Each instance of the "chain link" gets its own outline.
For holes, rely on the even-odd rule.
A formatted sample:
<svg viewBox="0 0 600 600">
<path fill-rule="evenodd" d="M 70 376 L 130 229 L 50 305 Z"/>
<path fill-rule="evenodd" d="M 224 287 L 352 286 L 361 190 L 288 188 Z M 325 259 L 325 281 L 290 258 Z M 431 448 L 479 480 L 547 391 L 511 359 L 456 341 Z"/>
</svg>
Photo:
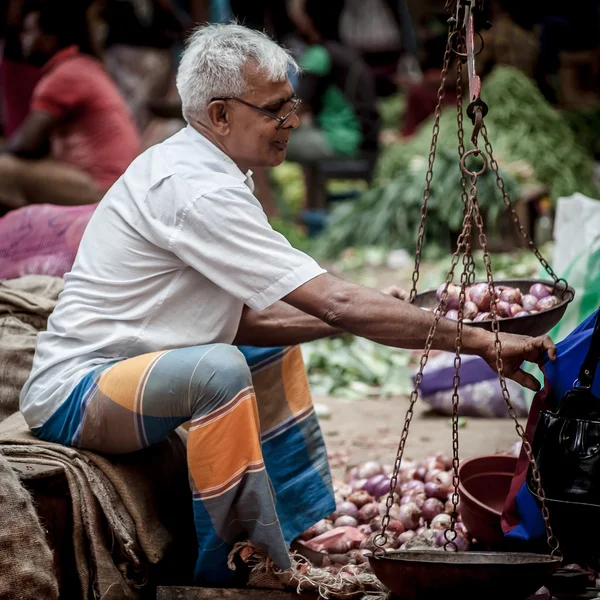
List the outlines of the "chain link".
<svg viewBox="0 0 600 600">
<path fill-rule="evenodd" d="M 567 282 L 563 279 L 558 277 L 550 265 L 536 246 L 530 236 L 525 230 L 521 223 L 513 204 L 505 188 L 505 184 L 499 172 L 499 166 L 494 156 L 492 147 L 485 124 L 483 124 L 481 130 L 485 143 L 485 148 L 489 158 L 490 166 L 495 175 L 496 180 L 496 184 L 501 193 L 503 201 L 509 213 L 511 219 L 517 229 L 548 274 L 554 280 L 554 291 L 564 285 L 563 296 L 570 296 L 569 301 L 573 300 L 574 294 L 569 290 Z"/>
<path fill-rule="evenodd" d="M 443 109 L 443 102 L 446 91 L 446 82 L 452 50 L 451 47 L 451 40 L 455 30 L 455 24 L 449 28 L 448 38 L 445 51 L 440 85 L 437 94 L 437 103 L 435 111 L 434 125 L 432 131 L 432 139 L 428 159 L 428 166 L 425 181 L 425 186 L 423 194 L 423 203 L 421 209 L 421 215 L 417 238 L 414 268 L 412 276 L 412 287 L 409 300 L 413 304 L 417 293 L 417 286 L 419 278 L 419 273 L 424 237 L 426 220 L 433 176 L 433 168 L 436 154 L 438 137 L 440 128 L 439 125 Z"/>
<path fill-rule="evenodd" d="M 559 543 L 553 532 L 550 522 L 549 510 L 546 504 L 546 497 L 542 486 L 540 473 L 537 466 L 530 443 L 526 437 L 525 431 L 519 422 L 516 412 L 512 404 L 506 382 L 502 354 L 502 343 L 500 337 L 500 331 L 496 297 L 490 257 L 487 245 L 487 238 L 485 234 L 483 221 L 476 197 L 473 202 L 475 220 L 479 234 L 479 241 L 482 248 L 489 292 L 491 300 L 490 312 L 492 313 L 492 328 L 494 335 L 496 366 L 498 374 L 503 398 L 508 409 L 509 414 L 515 425 L 515 429 L 521 440 L 523 448 L 532 467 L 532 473 L 536 486 L 536 490 L 541 506 L 541 510 L 545 525 L 548 546 L 550 547 L 552 556 L 562 559 L 562 553 L 559 547 Z"/>
<path fill-rule="evenodd" d="M 453 282 L 455 269 L 459 261 L 466 240 L 465 231 L 467 227 L 467 221 L 472 218 L 472 212 L 468 212 L 464 217 L 462 231 L 459 237 L 457 247 L 451 259 L 451 265 L 446 277 L 445 286 L 438 305 L 434 313 L 434 319 L 429 331 L 414 384 L 404 422 L 390 483 L 390 489 L 386 501 L 386 510 L 382 520 L 382 530 L 374 539 L 375 550 L 374 555 L 381 558 L 385 553 L 385 545 L 388 540 L 386 533 L 390 520 L 390 511 L 394 502 L 394 495 L 398 486 L 398 479 L 405 447 L 410 427 L 414 414 L 414 408 L 419 396 L 419 389 L 422 383 L 424 370 L 428 360 L 439 321 L 442 315 L 442 309 L 447 301 L 449 284 Z"/>
<path fill-rule="evenodd" d="M 455 349 L 453 385 L 452 406 L 452 449 L 453 453 L 452 462 L 453 483 L 451 525 L 444 535 L 446 542 L 443 549 L 448 550 L 451 545 L 458 552 L 458 547 L 455 541 L 457 537 L 456 526 L 458 515 L 459 493 L 459 469 L 460 465 L 459 454 L 459 420 L 458 416 L 459 406 L 460 370 L 462 363 L 461 353 L 462 345 L 464 311 L 467 289 L 469 285 L 469 266 L 472 260 L 471 249 L 471 238 L 473 215 L 473 203 L 477 193 L 477 175 L 472 175 L 469 193 L 466 199 L 463 254 L 462 258 L 463 266 L 459 296 L 457 323 L 457 333 Z"/>
<path fill-rule="evenodd" d="M 464 141 L 463 106 L 463 74 L 461 61 L 457 59 L 456 64 L 457 108 L 457 124 L 458 146 L 459 161 L 462 159 L 466 151 Z M 468 208 L 467 177 L 461 168 L 460 173 L 461 197 L 464 207 L 465 215 Z M 469 285 L 475 284 L 475 263 L 471 252 L 469 255 Z M 463 41 L 459 33 L 459 38 L 458 45 L 459 49 L 462 48 Z"/>
</svg>

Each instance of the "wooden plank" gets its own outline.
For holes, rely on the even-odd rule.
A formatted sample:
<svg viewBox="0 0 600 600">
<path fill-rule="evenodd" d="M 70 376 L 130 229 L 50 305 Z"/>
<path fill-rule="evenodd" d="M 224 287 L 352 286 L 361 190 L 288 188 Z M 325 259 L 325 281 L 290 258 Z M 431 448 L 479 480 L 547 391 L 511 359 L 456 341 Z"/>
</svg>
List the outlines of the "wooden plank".
<svg viewBox="0 0 600 600">
<path fill-rule="evenodd" d="M 189 587 L 159 587 L 157 591 L 156 600 L 318 600 L 318 594 L 297 594 L 293 592 L 256 589 L 232 589 Z"/>
</svg>

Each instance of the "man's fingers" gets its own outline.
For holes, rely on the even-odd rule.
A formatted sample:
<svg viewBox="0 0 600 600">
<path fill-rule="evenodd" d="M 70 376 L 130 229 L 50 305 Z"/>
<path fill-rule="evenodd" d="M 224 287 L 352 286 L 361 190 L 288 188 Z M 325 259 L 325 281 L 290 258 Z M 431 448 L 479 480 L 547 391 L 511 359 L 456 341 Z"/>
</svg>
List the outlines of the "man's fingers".
<svg viewBox="0 0 600 600">
<path fill-rule="evenodd" d="M 530 341 L 530 348 L 526 353 L 525 357 L 529 362 L 542 363 L 544 353 L 547 352 L 550 360 L 555 360 L 556 356 L 556 348 L 551 339 L 547 336 L 540 336 Z"/>
<path fill-rule="evenodd" d="M 540 385 L 537 379 L 532 375 L 525 372 L 521 369 L 519 369 L 511 376 L 511 380 L 512 379 L 521 385 L 533 391 L 537 391 L 540 389 Z"/>
<path fill-rule="evenodd" d="M 402 300 L 406 300 L 409 296 L 408 292 L 398 286 L 394 285 L 389 287 L 382 290 L 382 294 L 383 293 Z"/>
</svg>

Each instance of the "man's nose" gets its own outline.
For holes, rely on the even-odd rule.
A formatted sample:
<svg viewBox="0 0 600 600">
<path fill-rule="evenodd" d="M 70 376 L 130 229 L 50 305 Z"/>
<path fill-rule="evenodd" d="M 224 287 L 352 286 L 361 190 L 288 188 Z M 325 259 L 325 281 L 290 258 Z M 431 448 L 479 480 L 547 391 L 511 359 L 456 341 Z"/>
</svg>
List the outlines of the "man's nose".
<svg viewBox="0 0 600 600">
<path fill-rule="evenodd" d="M 284 128 L 293 130 L 299 127 L 300 121 L 298 116 L 296 112 L 294 112 L 286 122 L 284 125 Z"/>
</svg>

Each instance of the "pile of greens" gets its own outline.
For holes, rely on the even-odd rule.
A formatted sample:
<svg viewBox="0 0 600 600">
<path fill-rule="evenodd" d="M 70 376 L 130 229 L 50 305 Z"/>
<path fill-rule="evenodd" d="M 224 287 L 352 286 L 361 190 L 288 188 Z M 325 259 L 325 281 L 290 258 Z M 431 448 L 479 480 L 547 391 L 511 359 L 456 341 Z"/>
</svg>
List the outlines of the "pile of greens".
<svg viewBox="0 0 600 600">
<path fill-rule="evenodd" d="M 341 204 L 332 213 L 330 224 L 316 246 L 316 252 L 325 257 L 337 257 L 346 247 L 377 246 L 414 250 L 420 218 L 427 162 L 426 156 L 407 151 L 402 154 L 403 167 L 389 180 L 379 180 L 379 184 L 365 193 L 356 202 Z M 450 248 L 450 232 L 460 231 L 463 217 L 463 208 L 457 150 L 442 148 L 438 149 L 430 195 L 426 235 L 426 244 L 443 248 L 447 252 Z M 489 170 L 478 180 L 478 199 L 485 212 L 487 224 L 495 224 L 503 209 L 501 197 L 496 187 L 494 175 Z M 507 191 L 512 195 L 518 194 L 518 186 L 514 177 L 507 173 L 503 173 Z"/>
<path fill-rule="evenodd" d="M 585 130 L 588 123 L 597 121 L 594 111 L 582 115 L 580 110 L 573 114 L 562 115 L 547 102 L 534 82 L 516 68 L 500 65 L 483 82 L 481 95 L 490 108 L 485 120 L 496 158 L 504 169 L 515 173 L 521 180 L 543 183 L 549 187 L 554 198 L 571 194 L 578 191 L 594 198 L 599 192 L 592 180 L 593 157 L 587 148 L 590 143 L 587 136 L 580 142 L 573 129 Z M 433 118 L 429 118 L 410 141 L 393 144 L 383 152 L 378 165 L 378 179 L 381 184 L 393 179 L 405 170 L 412 156 L 426 156 L 430 147 Z M 456 111 L 451 107 L 446 107 L 441 119 L 438 149 L 456 149 Z M 465 129 L 469 130 L 470 121 L 465 118 Z"/>
<path fill-rule="evenodd" d="M 312 394 L 317 395 L 330 395 L 339 397 L 360 399 L 369 396 L 389 396 L 410 394 L 412 387 L 411 377 L 412 373 L 410 352 L 383 346 L 362 338 L 348 336 L 320 340 L 302 345 L 302 351 L 309 378 Z"/>
</svg>

